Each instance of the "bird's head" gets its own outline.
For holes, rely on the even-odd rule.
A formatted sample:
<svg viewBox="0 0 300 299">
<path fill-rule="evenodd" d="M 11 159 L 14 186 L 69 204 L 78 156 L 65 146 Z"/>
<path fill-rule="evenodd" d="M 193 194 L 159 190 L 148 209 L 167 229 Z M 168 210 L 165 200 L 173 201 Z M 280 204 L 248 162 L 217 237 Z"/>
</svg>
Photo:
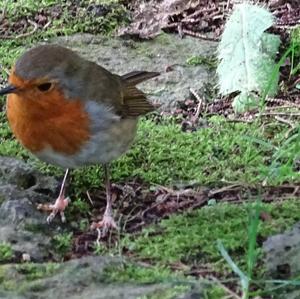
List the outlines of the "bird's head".
<svg viewBox="0 0 300 299">
<path fill-rule="evenodd" d="M 15 94 L 24 100 L 29 99 L 33 101 L 41 101 L 64 91 L 65 94 L 68 94 L 68 90 L 76 90 L 74 88 L 77 84 L 76 76 L 77 70 L 81 68 L 82 60 L 76 53 L 66 48 L 56 45 L 41 45 L 27 51 L 18 59 L 12 69 L 8 80 L 9 84 L 8 86 L 0 90 L 0 95 Z"/>
</svg>

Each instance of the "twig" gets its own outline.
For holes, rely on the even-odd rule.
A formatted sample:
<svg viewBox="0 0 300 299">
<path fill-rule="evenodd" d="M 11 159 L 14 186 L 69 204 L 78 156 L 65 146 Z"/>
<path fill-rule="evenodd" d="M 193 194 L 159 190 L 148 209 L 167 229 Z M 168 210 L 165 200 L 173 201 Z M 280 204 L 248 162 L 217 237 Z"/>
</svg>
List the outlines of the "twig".
<svg viewBox="0 0 300 299">
<path fill-rule="evenodd" d="M 300 107 L 300 105 L 296 103 L 292 102 L 291 102 L 290 98 L 292 98 L 293 94 L 291 91 L 289 94 L 289 96 L 283 96 L 280 98 L 268 98 L 267 97 L 266 102 L 271 103 L 283 104 L 287 106 L 289 106 Z M 295 96 L 297 100 L 297 98 L 299 95 L 299 94 L 298 90 L 294 96 Z M 286 100 L 283 98 L 286 98 L 290 100 Z M 298 83 L 293 83 L 296 84 Z"/>
<path fill-rule="evenodd" d="M 102 235 L 101 231 L 98 227 L 96 230 L 97 232 L 97 237 L 96 242 L 97 246 L 100 246 L 100 242 Z"/>
<path fill-rule="evenodd" d="M 181 20 L 181 22 L 186 23 L 187 23 L 193 19 L 199 16 L 200 14 L 207 13 L 211 12 L 216 10 L 216 7 L 210 7 L 212 8 L 201 9 L 196 11 L 190 15 L 188 15 L 188 16 Z M 197 21 L 199 21 L 198 19 Z"/>
<path fill-rule="evenodd" d="M 293 129 L 297 126 L 292 122 L 277 115 L 275 117 L 276 121 L 277 119 L 280 123 L 281 122 L 288 125 L 292 128 L 293 128 Z"/>
<path fill-rule="evenodd" d="M 94 206 L 94 204 L 88 191 L 86 191 L 87 198 L 88 198 L 92 206 Z"/>
<path fill-rule="evenodd" d="M 33 34 L 37 31 L 38 27 L 38 24 L 37 23 L 30 20 L 27 21 L 34 27 L 32 30 L 32 31 L 20 34 L 16 36 L 4 36 L 0 37 L 0 39 L 18 39 L 22 38 L 27 37 Z"/>
<path fill-rule="evenodd" d="M 238 123 L 242 122 L 240 123 L 245 123 L 250 124 L 254 122 L 254 120 L 250 120 L 242 119 L 232 118 L 234 119 L 226 119 L 226 122 Z"/>
<path fill-rule="evenodd" d="M 14 38 L 16 39 L 23 38 L 23 37 L 27 37 L 33 34 L 37 31 L 38 28 L 38 24 L 36 22 L 29 20 L 28 19 L 28 23 L 29 23 L 34 27 L 32 31 L 18 35 Z"/>
<path fill-rule="evenodd" d="M 296 108 L 300 108 L 300 105 L 294 104 L 296 103 L 292 103 L 289 105 L 276 106 L 266 107 L 265 110 L 267 111 L 281 109 L 287 109 Z"/>
<path fill-rule="evenodd" d="M 43 26 L 43 30 L 47 29 L 50 25 L 51 24 L 51 20 L 50 20 Z"/>
<path fill-rule="evenodd" d="M 230 191 L 234 190 L 238 187 L 244 187 L 240 184 L 231 184 L 233 185 L 225 186 L 223 187 L 218 189 L 209 191 L 209 196 L 214 196 L 214 195 L 228 191 Z"/>
<path fill-rule="evenodd" d="M 218 41 L 221 39 L 217 37 L 210 37 L 204 34 L 203 34 L 189 30 L 185 29 L 182 29 L 182 33 L 186 34 L 187 35 L 191 35 L 189 36 L 200 38 L 205 40 L 214 41 Z"/>
<path fill-rule="evenodd" d="M 231 298 L 238 299 L 243 299 L 240 296 L 231 290 L 225 285 L 217 278 L 213 276 L 208 277 L 213 281 L 215 282 L 229 294 Z"/>
<path fill-rule="evenodd" d="M 197 93 L 193 88 L 190 88 L 190 91 L 196 99 L 197 99 L 198 103 L 197 109 L 195 115 L 193 117 L 193 122 L 195 122 L 199 117 L 202 106 L 203 101 Z"/>
<path fill-rule="evenodd" d="M 262 113 L 257 113 L 256 116 L 277 116 L 275 115 L 280 116 L 293 116 L 295 117 L 300 116 L 300 113 L 286 112 L 264 112 Z"/>
<path fill-rule="evenodd" d="M 295 29 L 299 27 L 299 23 L 295 23 L 297 24 L 289 25 L 275 25 L 275 28 L 287 30 L 290 30 Z"/>
</svg>

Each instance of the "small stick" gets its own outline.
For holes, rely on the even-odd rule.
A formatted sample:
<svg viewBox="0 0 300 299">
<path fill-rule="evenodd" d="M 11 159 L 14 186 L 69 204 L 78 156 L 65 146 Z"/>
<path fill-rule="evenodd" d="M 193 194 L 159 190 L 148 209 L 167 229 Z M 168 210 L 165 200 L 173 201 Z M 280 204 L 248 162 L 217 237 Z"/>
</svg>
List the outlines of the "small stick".
<svg viewBox="0 0 300 299">
<path fill-rule="evenodd" d="M 300 105 L 299 105 L 292 103 L 289 105 L 278 106 L 266 107 L 265 110 L 267 111 L 281 109 L 287 109 L 296 108 L 300 108 Z"/>
<path fill-rule="evenodd" d="M 197 93 L 193 88 L 190 88 L 190 91 L 196 99 L 197 99 L 198 103 L 197 109 L 195 115 L 193 117 L 193 121 L 196 121 L 199 117 L 202 105 L 203 100 L 200 97 Z"/>
<path fill-rule="evenodd" d="M 294 116 L 297 117 L 295 116 L 300 116 L 300 113 L 286 112 L 265 112 L 263 113 L 259 113 L 255 115 L 258 116 L 258 115 L 265 116 L 277 116 L 275 115 L 280 116 L 292 116 L 290 117 Z"/>
<path fill-rule="evenodd" d="M 243 185 L 239 184 L 231 184 L 233 185 L 225 186 L 223 187 L 215 190 L 211 190 L 209 193 L 209 196 L 214 196 L 214 195 L 228 191 L 230 191 L 235 190 L 238 186 L 239 188 L 244 187 Z"/>
<path fill-rule="evenodd" d="M 27 37 L 33 34 L 37 31 L 38 27 L 38 24 L 30 20 L 27 21 L 34 27 L 32 31 L 17 35 L 18 36 L 4 36 L 0 37 L 0 39 L 18 39 L 22 38 Z"/>
<path fill-rule="evenodd" d="M 231 298 L 238 299 L 243 299 L 240 296 L 231 290 L 225 285 L 217 278 L 213 276 L 210 276 L 211 280 L 215 282 L 221 287 L 229 294 Z"/>
<path fill-rule="evenodd" d="M 24 38 L 22 37 L 27 37 L 33 34 L 37 31 L 38 27 L 38 24 L 37 23 L 30 20 L 27 21 L 34 27 L 33 30 L 27 33 L 24 33 L 16 36 L 15 39 Z"/>
<path fill-rule="evenodd" d="M 51 24 L 51 20 L 49 21 L 43 26 L 43 30 L 47 29 L 50 25 Z"/>
<path fill-rule="evenodd" d="M 189 36 L 200 38 L 205 40 L 214 41 L 219 41 L 220 39 L 221 38 L 214 37 L 210 37 L 200 33 L 185 29 L 182 29 L 182 33 L 186 34 L 187 35 L 191 35 Z"/>
<path fill-rule="evenodd" d="M 278 120 L 278 121 L 288 125 L 292 128 L 295 128 L 296 127 L 294 123 L 291 122 L 286 119 L 283 118 L 279 116 L 275 116 L 275 119 Z"/>
<path fill-rule="evenodd" d="M 88 191 L 86 191 L 87 198 L 88 198 L 92 206 L 94 206 L 94 204 Z"/>
</svg>

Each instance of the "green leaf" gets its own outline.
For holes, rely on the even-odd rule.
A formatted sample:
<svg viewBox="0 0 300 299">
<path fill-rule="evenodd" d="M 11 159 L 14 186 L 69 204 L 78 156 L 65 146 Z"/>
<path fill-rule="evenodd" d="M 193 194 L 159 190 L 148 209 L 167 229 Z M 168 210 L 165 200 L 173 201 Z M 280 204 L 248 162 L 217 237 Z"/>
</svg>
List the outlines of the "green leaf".
<svg viewBox="0 0 300 299">
<path fill-rule="evenodd" d="M 272 26 L 274 19 L 271 13 L 265 9 L 256 5 L 252 5 L 247 3 L 243 3 L 235 6 L 234 10 L 226 24 L 222 38 L 218 48 L 218 58 L 220 62 L 217 69 L 217 73 L 219 78 L 219 85 L 221 94 L 224 95 L 237 91 L 241 92 L 238 97 L 234 100 L 233 105 L 236 112 L 243 112 L 258 104 L 259 97 L 253 95 L 254 91 L 260 95 L 265 91 L 268 85 L 268 95 L 274 95 L 277 91 L 279 72 L 275 75 L 273 73 L 275 66 L 275 59 L 280 42 L 279 37 L 273 34 L 265 33 L 265 30 Z M 270 78 L 272 79 L 271 85 Z"/>
<path fill-rule="evenodd" d="M 253 95 L 245 93 L 242 93 L 237 96 L 234 99 L 232 104 L 234 109 L 236 113 L 242 113 L 255 107 L 257 102 L 257 98 Z"/>
</svg>

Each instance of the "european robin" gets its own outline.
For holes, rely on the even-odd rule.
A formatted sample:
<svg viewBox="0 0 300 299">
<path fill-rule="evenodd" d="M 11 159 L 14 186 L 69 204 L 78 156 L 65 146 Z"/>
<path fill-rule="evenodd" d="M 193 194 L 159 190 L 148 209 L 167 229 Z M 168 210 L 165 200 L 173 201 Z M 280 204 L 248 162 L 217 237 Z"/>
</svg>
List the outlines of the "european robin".
<svg viewBox="0 0 300 299">
<path fill-rule="evenodd" d="M 138 83 L 160 75 L 156 72 L 137 71 L 121 76 L 114 74 L 93 62 L 84 59 L 69 49 L 56 45 L 42 45 L 29 50 L 20 57 L 12 68 L 9 78 L 9 85 L 0 91 L 0 95 L 8 94 L 7 101 L 7 115 L 10 126 L 14 134 L 22 145 L 43 161 L 62 167 L 66 169 L 59 195 L 54 204 L 49 206 L 51 213 L 47 219 L 48 223 L 59 213 L 64 221 L 64 211 L 70 199 L 65 196 L 65 184 L 69 169 L 94 164 L 102 164 L 104 168 L 107 204 L 102 221 L 93 224 L 92 228 L 101 228 L 105 231 L 117 227 L 112 214 L 112 200 L 109 176 L 109 162 L 124 153 L 129 147 L 135 137 L 138 117 L 154 110 L 154 106 L 148 102 L 144 93 L 135 87 Z"/>
</svg>

